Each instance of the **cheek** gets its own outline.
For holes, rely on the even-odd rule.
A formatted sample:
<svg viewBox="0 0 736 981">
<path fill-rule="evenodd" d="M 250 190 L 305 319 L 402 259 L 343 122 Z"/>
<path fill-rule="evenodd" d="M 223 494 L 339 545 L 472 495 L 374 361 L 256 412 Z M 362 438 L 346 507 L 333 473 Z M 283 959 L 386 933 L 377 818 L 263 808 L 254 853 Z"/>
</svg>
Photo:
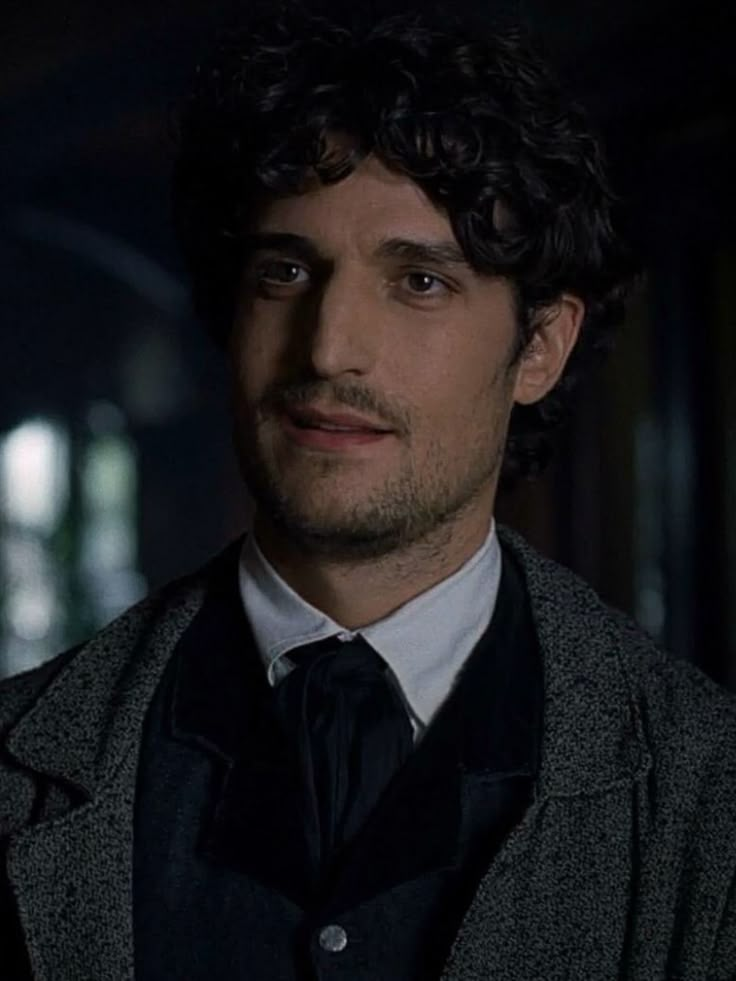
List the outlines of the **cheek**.
<svg viewBox="0 0 736 981">
<path fill-rule="evenodd" d="M 445 369 L 434 392 L 433 401 L 437 435 L 441 434 L 449 454 L 461 456 L 471 449 L 475 450 L 498 439 L 500 432 L 504 430 L 513 402 L 513 379 L 505 363 L 500 364 L 489 356 L 475 355 L 453 370 Z"/>
<path fill-rule="evenodd" d="M 262 324 L 252 320 L 235 324 L 230 355 L 234 382 L 240 394 L 250 401 L 258 397 L 260 393 L 270 382 L 274 376 L 275 367 L 278 363 L 279 349 L 274 340 L 277 336 L 275 332 L 266 330 Z"/>
<path fill-rule="evenodd" d="M 420 445 L 441 447 L 444 454 L 454 457 L 462 455 L 464 446 L 473 430 L 478 426 L 478 379 L 468 376 L 472 373 L 450 363 L 447 358 L 442 358 L 431 368 L 424 362 L 421 372 L 415 373 L 411 381 L 404 390 L 412 393 L 411 398 L 404 398 L 410 405 L 416 449 Z M 398 392 L 403 389 L 399 383 Z"/>
</svg>

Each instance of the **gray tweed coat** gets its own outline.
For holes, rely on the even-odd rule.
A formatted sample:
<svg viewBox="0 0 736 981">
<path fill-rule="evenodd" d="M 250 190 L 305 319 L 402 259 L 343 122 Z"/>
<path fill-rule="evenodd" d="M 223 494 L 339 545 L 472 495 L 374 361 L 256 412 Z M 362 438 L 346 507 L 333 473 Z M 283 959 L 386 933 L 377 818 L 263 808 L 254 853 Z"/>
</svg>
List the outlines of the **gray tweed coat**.
<svg viewBox="0 0 736 981">
<path fill-rule="evenodd" d="M 570 573 L 538 555 L 516 535 L 501 528 L 502 543 L 517 556 L 525 573 L 543 656 L 545 679 L 545 711 L 541 770 L 530 809 L 506 841 L 484 877 L 461 926 L 442 981 L 554 979 L 656 981 L 736 979 L 736 701 L 695 670 L 664 655 L 629 620 L 607 608 L 590 589 Z M 132 814 L 137 760 L 145 712 L 177 639 L 200 607 L 207 584 L 207 570 L 173 584 L 126 613 L 78 651 L 0 685 L 0 841 L 6 845 L 8 882 L 17 907 L 35 979 L 42 981 L 122 981 L 133 978 L 131 891 Z"/>
</svg>

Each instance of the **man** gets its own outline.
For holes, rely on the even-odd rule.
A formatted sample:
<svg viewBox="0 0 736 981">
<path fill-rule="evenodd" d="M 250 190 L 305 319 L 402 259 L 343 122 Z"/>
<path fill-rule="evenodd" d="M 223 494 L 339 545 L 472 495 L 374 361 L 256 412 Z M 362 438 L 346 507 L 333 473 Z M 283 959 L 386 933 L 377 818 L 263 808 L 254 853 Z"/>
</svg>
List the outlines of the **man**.
<svg viewBox="0 0 736 981">
<path fill-rule="evenodd" d="M 589 588 L 492 520 L 499 481 L 540 468 L 574 380 L 618 319 L 632 268 L 614 230 L 600 150 L 586 122 L 516 31 L 485 32 L 447 14 L 389 18 L 364 27 L 332 23 L 292 8 L 254 21 L 203 67 L 184 117 L 175 184 L 175 219 L 192 272 L 196 305 L 229 357 L 237 449 L 256 513 L 247 535 L 202 570 L 147 599 L 77 650 L 4 684 L 0 692 L 0 825 L 5 857 L 3 979 L 434 979 L 723 979 L 736 977 L 736 756 L 733 700 L 693 669 L 666 657 L 626 618 L 606 608 Z"/>
</svg>

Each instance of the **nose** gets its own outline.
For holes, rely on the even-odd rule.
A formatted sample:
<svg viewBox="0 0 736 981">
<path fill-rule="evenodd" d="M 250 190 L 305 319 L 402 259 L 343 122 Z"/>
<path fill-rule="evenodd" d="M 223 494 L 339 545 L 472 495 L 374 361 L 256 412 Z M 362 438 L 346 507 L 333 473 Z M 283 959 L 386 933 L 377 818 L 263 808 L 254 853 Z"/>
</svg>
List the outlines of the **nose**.
<svg viewBox="0 0 736 981">
<path fill-rule="evenodd" d="M 366 374 L 374 367 L 380 352 L 381 337 L 380 316 L 376 294 L 367 277 L 354 270 L 347 269 L 339 270 L 335 269 L 314 298 L 309 353 L 313 370 L 322 377 L 337 376 L 345 373 Z"/>
</svg>

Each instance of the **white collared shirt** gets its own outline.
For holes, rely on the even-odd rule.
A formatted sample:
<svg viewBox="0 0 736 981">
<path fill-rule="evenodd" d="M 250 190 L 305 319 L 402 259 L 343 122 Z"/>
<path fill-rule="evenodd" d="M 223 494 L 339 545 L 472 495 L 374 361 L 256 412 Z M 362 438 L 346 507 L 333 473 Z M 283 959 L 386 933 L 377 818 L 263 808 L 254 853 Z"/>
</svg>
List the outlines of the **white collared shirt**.
<svg viewBox="0 0 736 981">
<path fill-rule="evenodd" d="M 307 602 L 284 581 L 261 551 L 252 532 L 246 536 L 240 557 L 239 582 L 242 600 L 269 683 L 274 686 L 294 668 L 287 654 L 293 648 L 335 635 L 344 642 L 361 635 L 386 661 L 409 713 L 416 738 L 420 737 L 450 692 L 461 668 L 490 623 L 496 602 L 501 572 L 501 552 L 493 518 L 488 535 L 481 547 L 452 575 L 409 601 L 387 616 L 355 631 L 347 629 Z"/>
</svg>

